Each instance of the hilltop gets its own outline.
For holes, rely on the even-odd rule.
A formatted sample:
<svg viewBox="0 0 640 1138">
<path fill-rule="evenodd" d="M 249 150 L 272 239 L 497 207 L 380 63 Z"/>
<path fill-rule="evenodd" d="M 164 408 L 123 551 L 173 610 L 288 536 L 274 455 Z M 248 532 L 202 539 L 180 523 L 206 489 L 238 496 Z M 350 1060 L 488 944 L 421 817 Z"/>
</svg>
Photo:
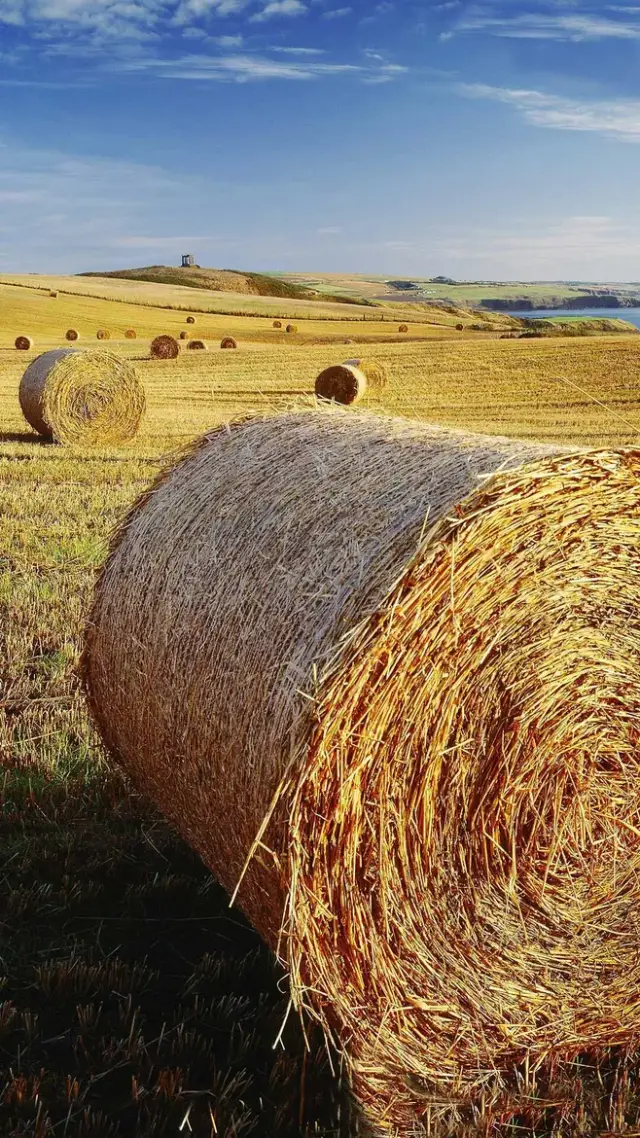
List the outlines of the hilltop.
<svg viewBox="0 0 640 1138">
<path fill-rule="evenodd" d="M 185 267 L 154 265 L 145 267 L 101 272 L 96 271 L 77 274 L 84 277 L 114 278 L 159 284 L 178 285 L 198 289 L 228 293 L 302 300 L 312 300 L 321 298 L 317 290 L 274 276 L 254 272 L 201 268 L 197 266 Z M 321 299 L 339 303 L 372 306 L 372 302 L 363 298 L 343 295 L 330 296 L 323 292 Z"/>
</svg>

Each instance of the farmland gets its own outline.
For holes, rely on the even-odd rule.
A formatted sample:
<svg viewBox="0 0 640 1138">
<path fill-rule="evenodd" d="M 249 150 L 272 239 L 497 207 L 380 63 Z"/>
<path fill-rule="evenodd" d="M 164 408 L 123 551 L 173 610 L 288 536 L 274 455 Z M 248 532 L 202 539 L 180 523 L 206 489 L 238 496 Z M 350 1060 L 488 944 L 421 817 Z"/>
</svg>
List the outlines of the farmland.
<svg viewBox="0 0 640 1138">
<path fill-rule="evenodd" d="M 356 1126 L 324 1049 L 312 1033 L 309 1053 L 292 1017 L 274 1050 L 288 1008 L 271 956 L 226 900 L 197 859 L 110 768 L 88 722 L 76 675 L 81 634 L 96 570 L 105 556 L 110 530 L 173 453 L 205 430 L 252 411 L 269 413 L 311 398 L 316 373 L 359 352 L 359 344 L 389 367 L 391 383 L 365 403 L 372 411 L 406 415 L 452 427 L 590 446 L 631 444 L 640 432 L 640 340 L 630 336 L 518 341 L 455 331 L 456 317 L 443 312 L 438 325 L 415 321 L 404 338 L 395 331 L 408 306 L 370 311 L 356 324 L 341 305 L 197 293 L 175 286 L 74 278 L 38 278 L 38 287 L 0 283 L 0 636 L 1 640 L 0 745 L 4 770 L 0 803 L 0 1069 L 0 1132 L 46 1138 L 139 1138 L 184 1133 L 242 1138 L 251 1134 L 288 1138 L 356 1133 Z M 110 328 L 109 349 L 133 359 L 145 386 L 149 411 L 139 437 L 126 449 L 72 452 L 39 441 L 21 418 L 16 391 L 25 365 L 41 351 L 60 346 L 67 326 L 81 330 L 80 348 L 96 348 L 95 329 Z M 569 1133 L 619 1132 L 639 1115 L 632 1055 L 604 1059 L 601 1071 L 588 1073 L 579 1061 L 520 1090 L 519 1133 L 546 1133 L 563 1117 Z M 208 354 L 184 352 L 175 363 L 147 359 L 151 336 L 184 329 L 187 310 L 199 313 L 194 333 L 209 342 Z M 505 1105 L 457 1123 L 456 1134 L 515 1133 L 499 1122 Z M 305 322 L 293 337 L 272 329 L 274 316 Z M 35 352 L 19 354 L 10 346 L 21 331 L 36 338 Z M 238 338 L 238 351 L 217 350 L 223 333 Z M 122 338 L 130 326 L 138 332 L 135 342 Z"/>
</svg>

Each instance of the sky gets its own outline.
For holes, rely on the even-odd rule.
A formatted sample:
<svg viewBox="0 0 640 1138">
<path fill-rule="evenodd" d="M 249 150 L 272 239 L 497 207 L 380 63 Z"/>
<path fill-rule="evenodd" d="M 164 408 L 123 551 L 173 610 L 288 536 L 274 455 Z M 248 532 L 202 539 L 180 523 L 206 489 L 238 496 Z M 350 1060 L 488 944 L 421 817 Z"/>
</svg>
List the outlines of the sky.
<svg viewBox="0 0 640 1138">
<path fill-rule="evenodd" d="M 491 280 L 640 281 L 640 0 L 282 0 L 0 0 L 0 272 L 70 273 L 179 262 L 187 251 L 203 266 L 270 271 L 330 272 Z"/>
</svg>

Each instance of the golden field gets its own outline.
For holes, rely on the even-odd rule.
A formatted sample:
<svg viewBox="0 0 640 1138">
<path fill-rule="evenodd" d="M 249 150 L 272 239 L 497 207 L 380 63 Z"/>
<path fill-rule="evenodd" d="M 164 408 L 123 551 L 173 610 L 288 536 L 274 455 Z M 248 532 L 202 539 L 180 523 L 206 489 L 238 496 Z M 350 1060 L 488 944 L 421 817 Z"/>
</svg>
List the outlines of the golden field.
<svg viewBox="0 0 640 1138">
<path fill-rule="evenodd" d="M 285 1137 L 356 1133 L 320 1049 L 306 1056 L 299 1028 L 291 1022 L 285 1034 L 286 1053 L 271 1048 L 287 1008 L 270 959 L 191 854 L 106 766 L 88 722 L 76 677 L 79 646 L 94 574 L 105 554 L 110 529 L 156 474 L 166 456 L 209 428 L 246 412 L 282 409 L 311 394 L 316 374 L 326 366 L 365 351 L 389 366 L 390 385 L 366 401 L 371 409 L 479 431 L 595 446 L 631 443 L 640 432 L 640 339 L 628 336 L 502 342 L 416 323 L 418 340 L 388 342 L 389 327 L 368 317 L 359 337 L 352 323 L 320 311 L 295 338 L 273 333 L 270 318 L 203 314 L 191 332 L 211 345 L 208 353 L 183 353 L 174 364 L 146 359 L 152 335 L 183 329 L 185 313 L 158 307 L 158 287 L 116 281 L 113 301 L 62 292 L 55 301 L 37 290 L 0 284 L 0 695 L 0 862 L 4 868 L 0 896 L 0 1118 L 0 1133 L 75 1138 L 131 1138 L 177 1132 L 186 1114 L 192 1135 L 241 1138 L 256 1133 Z M 72 325 L 82 332 L 80 347 L 99 348 L 94 332 L 106 326 L 114 337 L 105 347 L 134 359 L 146 389 L 148 412 L 142 431 L 131 447 L 107 451 L 71 451 L 39 441 L 22 418 L 16 395 L 26 363 L 41 351 L 63 345 L 64 330 Z M 619 1131 L 637 1108 L 628 1055 L 582 1083 L 581 1106 L 586 1127 L 565 1133 Z M 549 1102 L 550 1118 L 577 1119 L 571 1100 L 579 1070 L 572 1067 L 539 1094 Z M 489 1113 L 455 1133 L 513 1133 Z M 37 350 L 23 354 L 10 347 L 18 332 L 34 336 Z M 239 350 L 222 352 L 216 345 L 227 332 L 239 339 Z M 541 1107 L 525 1117 L 520 1133 L 551 1133 L 533 1128 Z M 299 302 L 273 301 L 280 314 L 287 304 L 294 319 Z M 127 327 L 137 328 L 137 341 L 119 340 Z M 188 290 L 194 309 L 205 301 Z M 50 278 L 50 287 L 67 287 L 59 278 Z"/>
</svg>

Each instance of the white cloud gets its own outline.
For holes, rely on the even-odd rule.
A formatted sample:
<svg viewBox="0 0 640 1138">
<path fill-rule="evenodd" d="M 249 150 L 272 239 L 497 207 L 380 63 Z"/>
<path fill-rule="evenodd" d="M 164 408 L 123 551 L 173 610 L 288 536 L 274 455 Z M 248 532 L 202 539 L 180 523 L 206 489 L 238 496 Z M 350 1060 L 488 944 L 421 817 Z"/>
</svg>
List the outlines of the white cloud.
<svg viewBox="0 0 640 1138">
<path fill-rule="evenodd" d="M 442 38 L 450 38 L 452 34 L 464 32 L 481 32 L 504 38 L 535 39 L 580 42 L 611 39 L 616 40 L 632 40 L 640 38 L 640 8 L 610 6 L 592 12 L 576 11 L 577 5 L 565 0 L 557 0 L 555 12 L 537 10 L 514 12 L 504 5 L 472 5 L 450 31 L 444 34 Z"/>
<path fill-rule="evenodd" d="M 149 56 L 118 62 L 118 69 L 133 72 L 150 72 L 172 79 L 222 81 L 242 83 L 275 79 L 304 81 L 331 76 L 364 74 L 365 69 L 353 64 L 329 63 L 308 60 L 301 61 L 280 59 L 276 60 L 258 56 L 233 54 L 224 56 L 190 55 L 174 60 L 154 58 Z"/>
<path fill-rule="evenodd" d="M 352 13 L 353 9 L 350 7 L 344 7 L 336 9 L 330 10 L 323 13 L 323 18 L 328 19 L 336 19 L 343 18 Z"/>
<path fill-rule="evenodd" d="M 269 0 L 265 7 L 258 13 L 251 17 L 251 22 L 260 22 L 271 19 L 275 17 L 291 17 L 303 15 L 307 12 L 306 6 L 299 0 Z"/>
<path fill-rule="evenodd" d="M 593 132 L 630 142 L 640 142 L 640 100 L 634 99 L 604 100 L 578 100 L 532 90 L 502 88 L 481 84 L 462 84 L 457 87 L 458 92 L 470 98 L 493 100 L 513 106 L 533 125 L 568 131 Z"/>
</svg>

